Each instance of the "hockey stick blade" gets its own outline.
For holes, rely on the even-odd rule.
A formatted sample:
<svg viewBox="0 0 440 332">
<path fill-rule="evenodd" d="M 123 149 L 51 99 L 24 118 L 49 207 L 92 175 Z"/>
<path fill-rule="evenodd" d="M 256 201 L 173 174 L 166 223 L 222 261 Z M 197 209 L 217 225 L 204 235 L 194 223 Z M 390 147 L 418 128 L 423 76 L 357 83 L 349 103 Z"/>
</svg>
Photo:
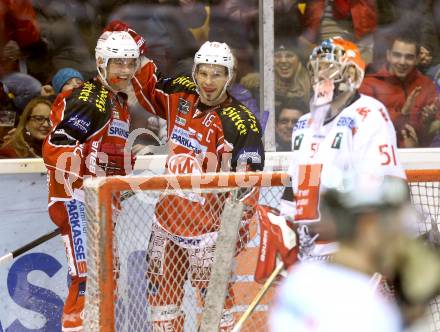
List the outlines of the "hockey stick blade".
<svg viewBox="0 0 440 332">
<path fill-rule="evenodd" d="M 47 241 L 51 239 L 60 234 L 60 230 L 58 228 L 42 236 L 15 250 L 1 257 L 0 258 L 0 265 L 4 264 L 11 261 L 15 258 L 30 250 Z"/>
<path fill-rule="evenodd" d="M 253 312 L 263 297 L 267 292 L 275 280 L 278 275 L 284 270 L 284 265 L 281 261 L 263 285 L 251 303 L 232 330 L 231 332 L 239 332 L 243 326 L 243 325 Z"/>
</svg>

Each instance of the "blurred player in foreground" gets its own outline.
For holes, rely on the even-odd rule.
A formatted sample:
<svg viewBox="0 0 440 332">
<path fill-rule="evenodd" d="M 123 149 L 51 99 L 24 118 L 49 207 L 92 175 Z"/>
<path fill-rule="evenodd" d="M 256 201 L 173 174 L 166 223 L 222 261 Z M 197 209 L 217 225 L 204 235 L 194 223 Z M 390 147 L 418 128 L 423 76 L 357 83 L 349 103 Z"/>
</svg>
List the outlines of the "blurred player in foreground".
<svg viewBox="0 0 440 332">
<path fill-rule="evenodd" d="M 440 293 L 440 256 L 424 245 L 421 241 L 408 238 L 403 231 L 403 222 L 411 213 L 408 197 L 408 188 L 402 181 L 389 177 L 384 179 L 365 176 L 334 189 L 329 189 L 321 196 L 323 216 L 323 221 L 331 224 L 340 247 L 330 261 L 315 261 L 301 262 L 294 266 L 280 288 L 270 315 L 270 332 L 299 331 L 362 331 L 389 332 L 400 331 L 422 315 L 430 300 Z M 383 292 L 383 284 L 381 277 L 384 273 L 392 280 L 396 287 L 395 301 Z"/>
</svg>

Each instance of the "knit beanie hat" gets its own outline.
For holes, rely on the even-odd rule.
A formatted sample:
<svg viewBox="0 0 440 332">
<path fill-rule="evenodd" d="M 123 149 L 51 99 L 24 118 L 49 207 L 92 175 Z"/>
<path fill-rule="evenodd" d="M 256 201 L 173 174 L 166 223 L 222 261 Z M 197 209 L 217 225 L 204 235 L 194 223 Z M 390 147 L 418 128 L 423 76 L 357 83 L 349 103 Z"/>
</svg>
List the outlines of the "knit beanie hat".
<svg viewBox="0 0 440 332">
<path fill-rule="evenodd" d="M 63 86 L 72 78 L 78 78 L 84 81 L 84 79 L 81 73 L 76 70 L 75 69 L 66 67 L 61 69 L 53 76 L 52 81 L 52 85 L 54 89 L 56 94 L 60 93 Z"/>
<path fill-rule="evenodd" d="M 25 107 L 29 101 L 40 94 L 42 85 L 37 79 L 32 76 L 23 73 L 15 72 L 3 77 L 1 80 L 3 84 L 7 91 L 13 99 L 13 103 L 21 112 Z"/>
</svg>

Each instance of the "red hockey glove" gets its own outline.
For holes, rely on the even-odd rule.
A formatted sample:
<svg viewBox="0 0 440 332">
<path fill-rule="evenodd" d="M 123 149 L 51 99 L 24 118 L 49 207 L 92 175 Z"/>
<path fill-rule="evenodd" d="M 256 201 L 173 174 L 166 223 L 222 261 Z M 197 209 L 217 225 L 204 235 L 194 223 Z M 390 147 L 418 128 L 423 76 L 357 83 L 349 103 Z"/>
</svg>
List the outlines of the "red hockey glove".
<svg viewBox="0 0 440 332">
<path fill-rule="evenodd" d="M 106 154 L 108 158 L 99 158 L 97 163 L 100 168 L 105 172 L 107 176 L 120 175 L 126 175 L 131 173 L 136 159 L 132 153 L 125 153 L 124 149 L 124 145 L 121 145 L 109 143 L 103 143 L 100 148 L 100 152 Z M 125 159 L 129 157 L 129 164 L 125 165 Z"/>
<path fill-rule="evenodd" d="M 129 33 L 135 41 L 139 47 L 140 55 L 146 55 L 148 49 L 147 48 L 146 42 L 144 38 L 131 28 L 130 26 L 123 22 L 119 20 L 113 20 L 105 27 L 103 32 L 108 31 L 125 31 Z"/>
<path fill-rule="evenodd" d="M 298 247 L 298 242 L 296 233 L 291 225 L 290 226 L 283 216 L 280 216 L 278 211 L 268 206 L 260 206 L 257 207 L 257 212 L 260 223 L 260 248 L 254 277 L 256 282 L 263 283 L 271 274 L 275 270 L 277 262 L 276 261 L 278 254 L 283 262 L 285 269 L 292 265 L 297 261 Z"/>
</svg>

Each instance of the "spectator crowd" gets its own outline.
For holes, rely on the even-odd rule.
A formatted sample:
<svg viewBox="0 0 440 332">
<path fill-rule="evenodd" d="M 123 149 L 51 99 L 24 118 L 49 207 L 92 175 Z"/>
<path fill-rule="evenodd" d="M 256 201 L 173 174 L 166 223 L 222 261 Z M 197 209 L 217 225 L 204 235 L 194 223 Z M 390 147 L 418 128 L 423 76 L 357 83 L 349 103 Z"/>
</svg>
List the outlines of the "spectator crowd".
<svg viewBox="0 0 440 332">
<path fill-rule="evenodd" d="M 259 9 L 257 0 L 115 0 L 109 1 L 49 0 L 0 1 L 0 158 L 41 157 L 41 144 L 51 129 L 50 108 L 59 93 L 78 86 L 91 77 L 95 69 L 94 44 L 104 26 L 113 20 L 123 20 L 146 39 L 148 50 L 147 56 L 154 60 L 161 72 L 166 76 L 191 75 L 193 55 L 206 40 L 225 42 L 232 48 L 237 63 L 235 76 L 229 88 L 230 94 L 251 110 L 260 120 L 259 93 L 261 68 L 259 62 Z M 291 151 L 291 132 L 298 118 L 309 111 L 311 92 L 310 74 L 307 65 L 311 50 L 325 39 L 340 36 L 357 44 L 367 65 L 360 92 L 378 99 L 385 105 L 396 130 L 399 148 L 434 147 L 440 146 L 440 48 L 440 0 L 274 0 L 274 37 L 275 109 L 275 134 L 277 151 Z M 140 108 L 136 101 L 128 101 L 135 115 L 131 129 L 148 128 L 164 142 L 166 134 L 166 123 L 157 117 L 137 112 Z M 141 140 L 146 145 L 155 143 L 154 139 L 146 137 Z"/>
</svg>

